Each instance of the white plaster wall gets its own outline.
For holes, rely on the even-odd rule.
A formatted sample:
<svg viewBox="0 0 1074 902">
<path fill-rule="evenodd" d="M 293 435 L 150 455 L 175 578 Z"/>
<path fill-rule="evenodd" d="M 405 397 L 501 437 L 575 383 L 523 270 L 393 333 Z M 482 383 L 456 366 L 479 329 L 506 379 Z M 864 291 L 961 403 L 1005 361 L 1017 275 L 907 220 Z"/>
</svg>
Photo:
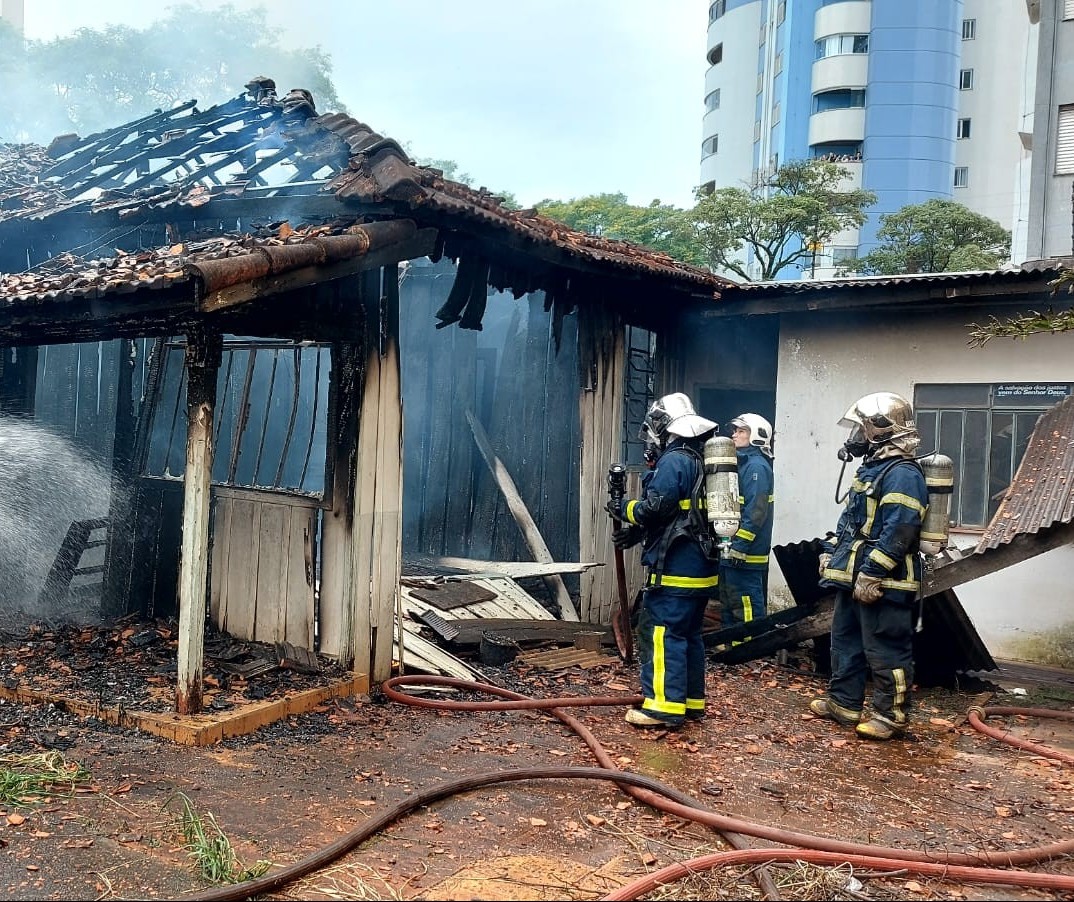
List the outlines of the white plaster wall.
<svg viewBox="0 0 1074 902">
<path fill-rule="evenodd" d="M 1074 333 L 1034 336 L 1025 340 L 995 339 L 980 349 L 969 348 L 967 323 L 986 320 L 987 313 L 968 310 L 922 316 L 903 312 L 844 315 L 784 315 L 782 319 L 777 384 L 774 544 L 813 539 L 834 528 L 841 510 L 834 500 L 841 464 L 835 455 L 847 434 L 836 422 L 857 398 L 872 391 L 893 391 L 912 399 L 915 384 L 1023 381 L 1074 381 Z M 1074 623 L 1074 546 L 1068 546 L 955 589 L 957 594 L 993 657 L 1017 657 L 1022 639 Z M 971 547 L 978 537 L 970 534 L 953 536 L 957 547 Z M 844 490 L 855 469 L 850 463 L 843 477 Z"/>
<path fill-rule="evenodd" d="M 717 188 L 740 187 L 750 184 L 754 167 L 754 132 L 761 2 L 754 2 L 735 8 L 709 26 L 706 53 L 719 43 L 723 43 L 723 61 L 707 70 L 705 78 L 705 96 L 718 87 L 721 91 L 721 108 L 705 114 L 703 121 L 703 139 L 719 134 L 719 148 L 717 153 L 703 158 L 701 162 L 701 184 L 713 182 Z"/>
<path fill-rule="evenodd" d="M 964 0 L 963 19 L 976 19 L 976 38 L 961 42 L 961 68 L 974 70 L 974 89 L 959 92 L 959 118 L 971 118 L 971 137 L 956 142 L 956 165 L 969 167 L 968 187 L 954 189 L 954 200 L 1014 231 L 1021 206 L 1028 203 L 1028 193 L 1022 194 L 1017 176 L 1019 163 L 1029 156 L 1018 137 L 1023 125 L 1023 107 L 1033 95 L 1036 62 L 1035 29 L 1031 27 L 1024 3 L 1007 0 Z"/>
</svg>

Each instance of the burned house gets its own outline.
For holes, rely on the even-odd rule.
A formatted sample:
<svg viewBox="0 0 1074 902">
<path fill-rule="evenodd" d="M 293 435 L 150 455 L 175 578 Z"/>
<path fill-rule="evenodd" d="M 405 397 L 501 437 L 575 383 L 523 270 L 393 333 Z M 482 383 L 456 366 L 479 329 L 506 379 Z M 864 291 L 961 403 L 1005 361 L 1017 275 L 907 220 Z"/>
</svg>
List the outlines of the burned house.
<svg viewBox="0 0 1074 902">
<path fill-rule="evenodd" d="M 135 611 L 180 617 L 178 711 L 199 710 L 202 626 L 207 616 L 234 636 L 314 647 L 376 681 L 391 673 L 400 576 L 407 557 L 535 561 L 547 607 L 563 618 L 607 624 L 616 589 L 603 564 L 612 551 L 604 505 L 607 466 L 641 454 L 633 436 L 656 386 L 656 326 L 679 312 L 709 304 L 726 281 L 630 244 L 583 235 L 412 163 L 398 144 L 344 114 L 319 115 L 305 91 L 279 98 L 263 78 L 239 98 L 202 110 L 193 101 L 95 135 L 58 137 L 48 149 L 5 148 L 0 170 L 0 325 L 0 409 L 49 432 L 42 446 L 72 448 L 108 475 L 104 508 L 65 516 L 64 538 L 34 600 L 94 607 L 107 617 Z"/>
</svg>

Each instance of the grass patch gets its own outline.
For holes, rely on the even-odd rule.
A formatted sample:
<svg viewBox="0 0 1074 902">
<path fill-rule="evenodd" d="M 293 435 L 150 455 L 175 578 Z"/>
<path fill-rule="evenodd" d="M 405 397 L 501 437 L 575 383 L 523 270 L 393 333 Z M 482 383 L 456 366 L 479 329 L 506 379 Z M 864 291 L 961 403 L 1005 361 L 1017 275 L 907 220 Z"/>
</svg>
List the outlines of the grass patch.
<svg viewBox="0 0 1074 902">
<path fill-rule="evenodd" d="M 70 792 L 76 784 L 86 781 L 90 775 L 80 764 L 70 763 L 58 752 L 0 756 L 0 802 L 11 804 L 31 803 L 61 792 Z"/>
<path fill-rule="evenodd" d="M 165 808 L 176 798 L 182 804 L 178 815 L 180 831 L 184 839 L 184 846 L 198 871 L 204 879 L 214 884 L 230 884 L 239 883 L 262 876 L 272 864 L 268 861 L 260 860 L 251 867 L 244 867 L 239 860 L 231 842 L 221 829 L 211 813 L 200 814 L 187 796 L 178 792 L 166 803 Z"/>
</svg>

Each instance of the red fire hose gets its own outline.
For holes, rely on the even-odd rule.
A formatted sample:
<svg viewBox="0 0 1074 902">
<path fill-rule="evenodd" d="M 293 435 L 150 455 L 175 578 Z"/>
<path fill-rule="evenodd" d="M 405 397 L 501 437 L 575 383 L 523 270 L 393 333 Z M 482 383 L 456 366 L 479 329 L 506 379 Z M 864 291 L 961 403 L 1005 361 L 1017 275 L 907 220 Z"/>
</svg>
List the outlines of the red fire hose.
<svg viewBox="0 0 1074 902">
<path fill-rule="evenodd" d="M 600 768 L 533 768 L 465 778 L 424 790 L 303 860 L 255 880 L 205 891 L 188 898 L 202 900 L 236 900 L 269 892 L 328 865 L 406 813 L 438 799 L 490 784 L 530 779 L 606 779 L 617 783 L 635 798 L 659 810 L 718 830 L 737 846 L 743 834 L 798 848 L 742 849 L 708 855 L 654 872 L 609 894 L 605 899 L 632 899 L 690 873 L 722 866 L 792 860 L 821 864 L 849 863 L 857 867 L 902 870 L 913 873 L 981 884 L 1027 886 L 1074 893 L 1074 877 L 1012 869 L 1074 854 L 1074 839 L 1016 851 L 981 851 L 973 854 L 906 850 L 820 837 L 721 815 L 678 791 L 650 778 L 618 770 L 611 758 L 589 729 L 562 708 L 576 706 L 636 705 L 638 696 L 575 697 L 535 699 L 492 685 L 446 677 L 417 675 L 395 677 L 383 683 L 383 691 L 393 701 L 425 707 L 463 711 L 536 709 L 547 710 L 577 733 L 598 760 Z M 401 685 L 437 685 L 491 694 L 506 701 L 456 702 L 412 696 L 396 688 Z M 969 721 L 977 729 L 994 736 L 982 723 L 980 715 L 1009 713 L 1074 719 L 1074 715 L 1047 709 L 989 708 L 970 710 Z M 1004 734 L 995 737 L 1024 748 L 1022 744 Z M 1040 755 L 1045 747 L 1030 742 L 1031 750 Z"/>
</svg>

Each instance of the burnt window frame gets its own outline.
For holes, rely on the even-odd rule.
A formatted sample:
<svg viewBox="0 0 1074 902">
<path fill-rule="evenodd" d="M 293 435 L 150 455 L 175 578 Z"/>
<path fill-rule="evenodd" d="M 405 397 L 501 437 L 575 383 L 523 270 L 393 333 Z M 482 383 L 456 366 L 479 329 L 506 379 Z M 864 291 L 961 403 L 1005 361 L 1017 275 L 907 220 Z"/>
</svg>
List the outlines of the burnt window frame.
<svg viewBox="0 0 1074 902">
<path fill-rule="evenodd" d="M 333 475 L 328 444 L 331 408 L 331 345 L 323 343 L 225 336 L 217 379 L 217 401 L 214 419 L 214 455 L 212 486 L 238 488 L 317 499 L 324 507 L 331 496 Z M 158 340 L 153 353 L 161 355 L 146 396 L 146 436 L 138 471 L 142 478 L 160 480 L 181 479 L 185 468 L 187 374 L 185 364 L 185 338 L 175 337 Z M 286 400 L 275 393 L 279 368 L 280 354 L 294 357 L 289 409 L 282 413 L 286 429 L 278 457 L 266 453 L 273 410 Z M 306 407 L 300 384 L 303 368 L 312 381 L 305 386 L 313 394 L 307 422 L 297 429 Z M 296 453 L 302 462 L 297 484 L 284 476 L 290 453 Z M 270 479 L 258 480 L 266 468 L 272 471 Z M 268 385 L 258 382 L 268 368 Z M 251 447 L 246 443 L 253 442 L 254 460 L 248 464 Z M 251 479 L 239 478 L 252 467 Z M 252 407 L 251 397 L 264 393 Z M 231 434 L 222 433 L 226 422 Z"/>
</svg>

